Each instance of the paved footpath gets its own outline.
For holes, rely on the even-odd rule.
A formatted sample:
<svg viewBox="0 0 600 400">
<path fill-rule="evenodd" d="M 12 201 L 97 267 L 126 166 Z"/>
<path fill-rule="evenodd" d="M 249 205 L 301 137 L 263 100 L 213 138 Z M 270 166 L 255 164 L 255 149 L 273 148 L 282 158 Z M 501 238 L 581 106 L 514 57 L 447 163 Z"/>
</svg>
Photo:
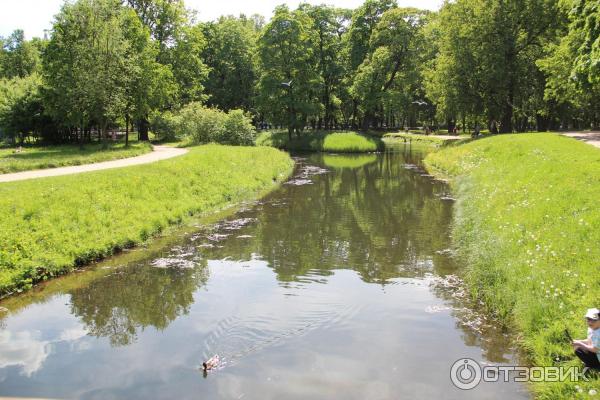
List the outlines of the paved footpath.
<svg viewBox="0 0 600 400">
<path fill-rule="evenodd" d="M 172 158 L 186 154 L 189 150 L 165 146 L 153 146 L 153 152 L 135 157 L 98 163 L 49 169 L 35 170 L 6 174 L 0 174 L 0 183 L 11 182 L 39 178 L 77 174 L 87 172 L 111 169 L 152 163 L 158 161 Z"/>
<path fill-rule="evenodd" d="M 600 132 L 567 132 L 562 135 L 577 139 L 587 143 L 593 146 L 600 148 Z"/>
</svg>

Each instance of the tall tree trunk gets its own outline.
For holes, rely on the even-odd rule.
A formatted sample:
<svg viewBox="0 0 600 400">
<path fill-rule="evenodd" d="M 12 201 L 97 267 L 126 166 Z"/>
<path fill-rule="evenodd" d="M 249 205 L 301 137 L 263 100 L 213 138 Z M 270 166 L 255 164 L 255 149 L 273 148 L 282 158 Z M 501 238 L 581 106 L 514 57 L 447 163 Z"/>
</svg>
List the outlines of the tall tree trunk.
<svg viewBox="0 0 600 400">
<path fill-rule="evenodd" d="M 148 117 L 142 117 L 139 122 L 138 130 L 139 140 L 142 141 L 149 141 L 149 122 L 147 118 Z"/>
</svg>

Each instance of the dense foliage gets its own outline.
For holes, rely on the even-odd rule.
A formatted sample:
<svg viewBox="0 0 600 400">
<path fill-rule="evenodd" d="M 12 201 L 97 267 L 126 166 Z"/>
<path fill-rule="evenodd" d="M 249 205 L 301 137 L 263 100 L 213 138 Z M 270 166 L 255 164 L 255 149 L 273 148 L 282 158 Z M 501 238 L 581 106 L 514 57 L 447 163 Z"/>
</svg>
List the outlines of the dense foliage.
<svg viewBox="0 0 600 400">
<path fill-rule="evenodd" d="M 20 288 L 29 287 L 34 282 L 67 272 L 78 266 L 110 254 L 114 251 L 145 240 L 172 224 L 180 222 L 191 216 L 217 210 L 233 203 L 253 198 L 286 178 L 291 173 L 293 162 L 285 153 L 270 148 L 204 146 L 191 149 L 190 154 L 148 165 L 76 175 L 0 184 L 0 218 L 3 222 L 0 232 L 0 295 Z"/>
<path fill-rule="evenodd" d="M 141 139 L 147 139 L 152 120 L 167 123 L 189 103 L 200 103 L 211 109 L 240 110 L 252 116 L 254 125 L 288 129 L 288 135 L 300 135 L 306 130 L 367 129 L 423 126 L 465 130 L 478 126 L 494 132 L 559 129 L 582 129 L 598 126 L 600 80 L 598 11 L 595 2 L 581 0 L 458 0 L 444 3 L 438 12 L 398 7 L 396 0 L 367 0 L 354 11 L 323 5 L 300 4 L 296 9 L 278 6 L 269 22 L 259 16 L 223 17 L 213 22 L 197 22 L 182 0 L 80 0 L 66 3 L 56 17 L 48 39 L 26 40 L 21 30 L 0 41 L 0 132 L 6 138 L 24 141 L 29 135 L 55 141 L 88 141 L 94 136 L 107 138 L 107 130 L 137 128 Z"/>
</svg>

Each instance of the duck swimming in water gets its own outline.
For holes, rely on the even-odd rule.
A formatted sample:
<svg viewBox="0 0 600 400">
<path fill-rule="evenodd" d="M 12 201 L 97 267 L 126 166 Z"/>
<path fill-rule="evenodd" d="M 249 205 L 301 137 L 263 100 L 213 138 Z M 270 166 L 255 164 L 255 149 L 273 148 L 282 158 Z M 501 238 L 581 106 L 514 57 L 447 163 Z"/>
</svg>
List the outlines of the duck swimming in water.
<svg viewBox="0 0 600 400">
<path fill-rule="evenodd" d="M 220 363 L 220 360 L 218 355 L 216 355 L 214 356 L 202 364 L 203 366 L 204 371 L 208 371 L 214 369 L 218 367 Z"/>
</svg>

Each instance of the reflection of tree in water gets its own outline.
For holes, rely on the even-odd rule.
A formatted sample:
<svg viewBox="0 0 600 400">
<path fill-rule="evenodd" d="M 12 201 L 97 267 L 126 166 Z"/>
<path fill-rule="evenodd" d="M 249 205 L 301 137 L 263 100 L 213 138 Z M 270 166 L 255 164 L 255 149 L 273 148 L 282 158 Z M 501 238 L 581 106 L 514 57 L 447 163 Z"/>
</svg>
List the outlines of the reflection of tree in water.
<svg viewBox="0 0 600 400">
<path fill-rule="evenodd" d="M 156 268 L 141 264 L 117 270 L 114 274 L 94 281 L 85 287 L 73 290 L 71 294 L 71 305 L 72 313 L 80 318 L 92 336 L 109 338 L 112 346 L 124 346 L 136 341 L 138 331 L 150 326 L 162 331 L 178 317 L 188 313 L 193 301 L 193 295 L 208 279 L 208 268 L 197 266 L 193 268 Z"/>
<path fill-rule="evenodd" d="M 281 282 L 292 282 L 308 274 L 328 275 L 332 269 L 352 269 L 357 271 L 365 282 L 385 283 L 393 277 L 421 275 L 433 266 L 445 269 L 448 259 L 435 253 L 448 247 L 451 206 L 434 195 L 445 190 L 442 184 L 434 184 L 419 173 L 405 169 L 406 159 L 400 154 L 388 154 L 358 168 L 332 170 L 327 174 L 312 177 L 314 185 L 288 186 L 269 199 L 274 205 L 268 202 L 256 211 L 260 223 L 244 232 L 255 237 L 250 240 L 229 239 L 221 243 L 225 248 L 206 251 L 210 258 L 222 258 L 229 256 L 246 259 L 254 252 L 269 262 Z"/>
</svg>

